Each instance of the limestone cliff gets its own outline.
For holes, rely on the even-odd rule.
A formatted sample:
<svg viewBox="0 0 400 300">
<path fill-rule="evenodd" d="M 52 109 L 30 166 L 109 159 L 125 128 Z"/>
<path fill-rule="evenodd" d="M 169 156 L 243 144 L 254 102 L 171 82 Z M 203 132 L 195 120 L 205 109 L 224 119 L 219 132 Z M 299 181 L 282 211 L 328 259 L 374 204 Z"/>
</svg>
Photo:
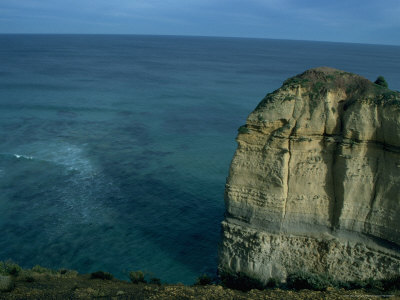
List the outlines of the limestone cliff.
<svg viewBox="0 0 400 300">
<path fill-rule="evenodd" d="M 360 76 L 329 68 L 323 67 L 309 70 L 284 82 L 281 88 L 267 95 L 249 116 L 246 125 L 241 127 L 237 139 L 238 147 L 232 161 L 225 191 L 226 214 L 222 226 L 222 239 L 219 251 L 219 269 L 228 272 L 241 272 L 265 282 L 271 277 L 285 278 L 287 274 L 299 270 L 330 274 L 338 279 L 349 280 L 373 277 L 377 279 L 400 273 L 400 94 L 379 86 Z"/>
</svg>

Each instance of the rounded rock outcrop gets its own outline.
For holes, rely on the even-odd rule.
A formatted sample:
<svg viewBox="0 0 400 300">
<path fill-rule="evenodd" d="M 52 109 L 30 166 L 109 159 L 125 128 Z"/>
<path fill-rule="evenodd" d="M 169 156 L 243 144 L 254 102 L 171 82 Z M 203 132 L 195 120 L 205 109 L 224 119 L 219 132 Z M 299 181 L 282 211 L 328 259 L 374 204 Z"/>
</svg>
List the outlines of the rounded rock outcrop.
<svg viewBox="0 0 400 300">
<path fill-rule="evenodd" d="M 289 273 L 302 270 L 318 273 L 328 273 L 337 279 L 344 280 L 366 279 L 372 277 L 377 279 L 399 274 L 400 270 L 400 94 L 373 83 L 361 76 L 326 67 L 309 70 L 285 81 L 282 87 L 266 96 L 249 116 L 237 137 L 238 147 L 232 161 L 225 191 L 226 214 L 222 226 L 222 238 L 219 251 L 219 270 L 230 273 L 242 272 L 266 283 L 272 276 L 284 280 Z"/>
</svg>

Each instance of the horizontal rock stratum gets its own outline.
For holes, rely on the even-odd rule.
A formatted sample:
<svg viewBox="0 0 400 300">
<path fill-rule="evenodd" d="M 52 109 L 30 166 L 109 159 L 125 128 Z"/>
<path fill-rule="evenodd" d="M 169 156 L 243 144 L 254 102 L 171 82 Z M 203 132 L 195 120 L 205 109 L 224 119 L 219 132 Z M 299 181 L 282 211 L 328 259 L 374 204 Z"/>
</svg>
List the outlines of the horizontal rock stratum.
<svg viewBox="0 0 400 300">
<path fill-rule="evenodd" d="M 219 271 L 231 273 L 241 272 L 266 283 L 271 276 L 284 280 L 288 274 L 299 270 L 328 274 L 340 280 L 351 280 L 373 278 L 377 279 L 400 274 L 400 94 L 375 84 L 360 76 L 326 67 L 309 70 L 284 82 L 281 88 L 267 95 L 249 116 L 245 125 L 240 128 L 237 139 L 238 147 L 232 161 L 225 191 L 226 214 L 222 226 L 222 239 L 219 250 Z"/>
</svg>

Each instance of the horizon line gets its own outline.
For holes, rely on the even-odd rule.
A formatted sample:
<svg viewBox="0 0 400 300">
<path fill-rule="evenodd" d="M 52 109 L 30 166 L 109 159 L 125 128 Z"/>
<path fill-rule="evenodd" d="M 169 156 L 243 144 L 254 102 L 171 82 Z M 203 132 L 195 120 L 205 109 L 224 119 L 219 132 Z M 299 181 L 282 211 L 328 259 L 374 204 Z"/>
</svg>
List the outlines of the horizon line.
<svg viewBox="0 0 400 300">
<path fill-rule="evenodd" d="M 390 46 L 399 47 L 400 44 L 380 44 L 376 43 L 356 42 L 335 41 L 321 40 L 295 39 L 276 38 L 260 37 L 233 36 L 222 36 L 214 35 L 216 36 L 200 35 L 194 35 L 166 34 L 128 33 L 14 33 L 0 32 L 0 35 L 62 35 L 85 35 L 110 36 L 114 35 L 125 36 L 148 36 L 171 37 L 183 37 L 206 38 L 216 38 L 249 39 L 267 40 L 288 41 L 311 42 L 331 43 L 346 44 L 373 45 L 376 46 Z"/>
</svg>

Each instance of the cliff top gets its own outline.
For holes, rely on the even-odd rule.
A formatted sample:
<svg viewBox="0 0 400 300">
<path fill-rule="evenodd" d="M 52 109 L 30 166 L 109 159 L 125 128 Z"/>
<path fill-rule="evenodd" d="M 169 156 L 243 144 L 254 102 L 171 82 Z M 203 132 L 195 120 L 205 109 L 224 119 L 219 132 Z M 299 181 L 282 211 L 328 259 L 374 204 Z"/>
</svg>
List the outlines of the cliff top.
<svg viewBox="0 0 400 300">
<path fill-rule="evenodd" d="M 306 91 L 311 101 L 318 99 L 329 91 L 340 90 L 344 91 L 346 96 L 344 100 L 348 100 L 347 107 L 356 101 L 371 101 L 378 105 L 395 105 L 400 109 L 400 93 L 380 85 L 374 83 L 359 75 L 332 68 L 328 67 L 318 67 L 306 71 L 288 79 L 283 83 L 282 87 L 267 95 L 260 103 L 257 108 L 258 109 L 264 106 L 266 103 L 273 102 L 276 94 L 281 91 L 297 90 L 299 88 Z M 287 96 L 284 100 L 293 100 L 294 97 Z"/>
</svg>

